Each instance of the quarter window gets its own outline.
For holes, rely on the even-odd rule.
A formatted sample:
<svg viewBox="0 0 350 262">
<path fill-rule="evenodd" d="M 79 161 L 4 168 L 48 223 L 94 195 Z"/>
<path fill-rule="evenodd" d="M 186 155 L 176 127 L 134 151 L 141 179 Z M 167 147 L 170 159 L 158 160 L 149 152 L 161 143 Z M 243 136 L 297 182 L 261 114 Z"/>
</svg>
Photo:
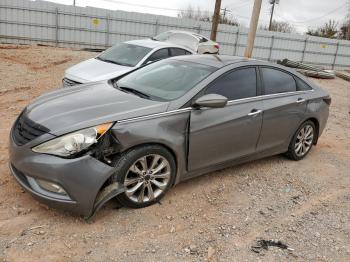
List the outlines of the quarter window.
<svg viewBox="0 0 350 262">
<path fill-rule="evenodd" d="M 296 83 L 292 75 L 289 74 L 276 69 L 268 68 L 261 68 L 261 70 L 263 78 L 263 82 L 264 90 L 266 95 L 279 93 L 290 92 L 296 91 Z"/>
<path fill-rule="evenodd" d="M 306 83 L 302 80 L 296 77 L 295 77 L 297 85 L 297 91 L 303 91 L 312 90 L 312 88 Z"/>
<path fill-rule="evenodd" d="M 214 80 L 209 86 L 206 91 L 206 94 L 219 94 L 224 96 L 228 98 L 228 100 L 232 100 L 245 98 L 252 97 L 256 96 L 256 86 L 257 82 L 256 77 L 256 72 L 255 68 L 241 68 L 243 69 L 238 69 L 230 72 L 222 76 L 218 79 Z"/>
</svg>

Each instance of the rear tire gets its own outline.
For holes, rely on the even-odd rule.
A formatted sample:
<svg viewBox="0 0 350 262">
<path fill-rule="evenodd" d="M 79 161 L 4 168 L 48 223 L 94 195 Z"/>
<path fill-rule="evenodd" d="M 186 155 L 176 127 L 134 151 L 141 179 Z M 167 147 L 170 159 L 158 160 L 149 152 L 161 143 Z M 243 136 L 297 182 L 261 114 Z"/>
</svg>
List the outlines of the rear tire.
<svg viewBox="0 0 350 262">
<path fill-rule="evenodd" d="M 291 141 L 286 154 L 288 158 L 292 159 L 293 160 L 298 161 L 304 158 L 310 151 L 312 147 L 315 140 L 316 133 L 316 129 L 314 124 L 312 121 L 308 120 L 303 123 L 298 129 L 294 135 Z"/>
<path fill-rule="evenodd" d="M 165 194 L 174 182 L 176 171 L 176 165 L 173 155 L 164 147 L 157 145 L 147 145 L 132 149 L 121 155 L 114 163 L 116 170 L 115 174 L 112 179 L 124 185 L 127 191 L 117 196 L 117 199 L 122 205 L 133 208 L 140 208 L 149 206 L 159 201 Z"/>
</svg>

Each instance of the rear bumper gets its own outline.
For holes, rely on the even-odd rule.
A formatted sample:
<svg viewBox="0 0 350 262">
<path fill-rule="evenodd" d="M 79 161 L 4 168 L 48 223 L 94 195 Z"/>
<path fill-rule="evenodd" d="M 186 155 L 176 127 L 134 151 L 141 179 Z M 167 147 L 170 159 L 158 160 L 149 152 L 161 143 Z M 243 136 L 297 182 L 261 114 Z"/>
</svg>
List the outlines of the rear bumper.
<svg viewBox="0 0 350 262">
<path fill-rule="evenodd" d="M 53 207 L 62 209 L 86 217 L 90 216 L 93 211 L 96 197 L 99 191 L 108 178 L 113 174 L 114 169 L 111 167 L 88 155 L 73 159 L 66 159 L 50 155 L 35 153 L 26 145 L 22 146 L 18 146 L 13 142 L 11 134 L 9 144 L 10 166 L 11 173 L 22 187 L 39 201 Z M 63 195 L 51 192 L 41 188 L 35 181 L 38 179 L 48 181 L 61 186 L 66 191 L 67 195 Z"/>
</svg>

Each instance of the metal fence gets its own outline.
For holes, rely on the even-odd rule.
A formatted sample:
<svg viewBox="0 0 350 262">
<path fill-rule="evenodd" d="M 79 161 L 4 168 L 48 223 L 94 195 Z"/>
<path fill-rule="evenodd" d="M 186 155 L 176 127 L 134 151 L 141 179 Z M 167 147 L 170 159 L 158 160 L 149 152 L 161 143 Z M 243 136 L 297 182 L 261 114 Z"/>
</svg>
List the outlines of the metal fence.
<svg viewBox="0 0 350 262">
<path fill-rule="evenodd" d="M 103 49 L 116 43 L 134 39 L 151 37 L 161 32 L 174 29 L 192 31 L 206 36 L 210 36 L 211 24 L 194 20 L 131 12 L 117 11 L 88 7 L 77 7 L 57 4 L 44 1 L 12 0 L 0 0 L 0 43 L 20 43 L 25 44 L 42 43 L 66 47 Z M 265 31 L 258 31 L 253 52 L 253 57 L 259 59 L 273 61 L 286 58 L 314 65 L 324 66 L 328 68 L 342 69 L 350 67 L 350 41 L 331 39 L 295 34 L 289 34 Z M 247 28 L 224 25 L 219 25 L 217 40 L 221 44 L 220 53 L 224 54 L 242 56 L 244 52 L 248 32 Z"/>
</svg>

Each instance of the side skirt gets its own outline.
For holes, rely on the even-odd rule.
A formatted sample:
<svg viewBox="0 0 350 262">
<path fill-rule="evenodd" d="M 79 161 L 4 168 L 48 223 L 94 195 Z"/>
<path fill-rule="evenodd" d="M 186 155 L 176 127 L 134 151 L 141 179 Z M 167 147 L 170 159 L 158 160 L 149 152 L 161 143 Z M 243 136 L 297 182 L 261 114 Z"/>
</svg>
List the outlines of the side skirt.
<svg viewBox="0 0 350 262">
<path fill-rule="evenodd" d="M 251 155 L 240 158 L 222 163 L 212 166 L 192 171 L 188 172 L 180 177 L 180 181 L 184 181 L 188 179 L 196 177 L 207 173 L 216 171 L 237 165 L 255 160 L 261 159 L 267 157 L 277 155 L 283 153 L 284 153 L 288 150 L 284 147 L 280 147 L 271 149 L 262 152 L 258 152 Z"/>
</svg>

